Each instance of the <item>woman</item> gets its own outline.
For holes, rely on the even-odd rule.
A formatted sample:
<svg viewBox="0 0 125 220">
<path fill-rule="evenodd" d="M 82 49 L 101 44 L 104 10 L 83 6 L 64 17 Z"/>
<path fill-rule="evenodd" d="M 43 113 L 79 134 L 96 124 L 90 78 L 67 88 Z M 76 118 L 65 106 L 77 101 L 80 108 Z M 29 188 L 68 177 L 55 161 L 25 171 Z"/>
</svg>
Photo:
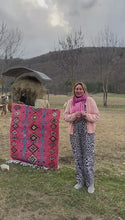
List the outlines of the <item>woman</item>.
<svg viewBox="0 0 125 220">
<path fill-rule="evenodd" d="M 87 93 L 87 89 L 85 84 L 81 82 L 79 82 L 75 84 L 74 89 L 74 94 L 73 98 L 69 100 L 66 109 L 64 113 L 64 121 L 69 122 L 69 126 L 70 142 L 72 147 L 74 158 L 76 169 L 76 175 L 77 183 L 74 187 L 75 189 L 79 189 L 86 185 L 89 194 L 94 192 L 94 139 L 96 124 L 96 122 L 99 118 L 99 112 L 96 104 L 92 97 L 88 97 Z"/>
</svg>

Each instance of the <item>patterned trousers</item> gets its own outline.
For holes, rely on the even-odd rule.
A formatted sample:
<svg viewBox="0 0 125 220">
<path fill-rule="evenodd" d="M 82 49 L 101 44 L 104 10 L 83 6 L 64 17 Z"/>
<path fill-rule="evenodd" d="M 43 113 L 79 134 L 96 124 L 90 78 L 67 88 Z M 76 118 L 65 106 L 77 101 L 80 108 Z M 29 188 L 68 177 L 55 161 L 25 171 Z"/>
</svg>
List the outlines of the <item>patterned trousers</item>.
<svg viewBox="0 0 125 220">
<path fill-rule="evenodd" d="M 74 122 L 74 130 L 73 135 L 70 135 L 70 142 L 72 147 L 76 169 L 76 175 L 77 183 L 84 185 L 87 187 L 89 187 L 93 182 L 94 184 L 94 133 L 90 134 L 87 133 L 86 128 L 86 120 L 84 119 L 79 119 Z"/>
</svg>

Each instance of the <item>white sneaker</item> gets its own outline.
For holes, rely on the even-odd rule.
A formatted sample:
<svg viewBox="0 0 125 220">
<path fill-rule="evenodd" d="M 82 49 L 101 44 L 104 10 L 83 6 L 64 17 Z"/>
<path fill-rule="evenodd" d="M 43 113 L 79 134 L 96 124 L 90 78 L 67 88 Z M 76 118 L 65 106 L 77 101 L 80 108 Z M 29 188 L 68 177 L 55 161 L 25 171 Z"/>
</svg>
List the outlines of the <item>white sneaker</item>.
<svg viewBox="0 0 125 220">
<path fill-rule="evenodd" d="M 95 187 L 94 189 L 94 184 L 91 184 L 88 188 L 88 193 L 94 193 Z"/>
<path fill-rule="evenodd" d="M 82 184 L 77 183 L 74 187 L 74 189 L 79 189 L 83 187 Z"/>
</svg>

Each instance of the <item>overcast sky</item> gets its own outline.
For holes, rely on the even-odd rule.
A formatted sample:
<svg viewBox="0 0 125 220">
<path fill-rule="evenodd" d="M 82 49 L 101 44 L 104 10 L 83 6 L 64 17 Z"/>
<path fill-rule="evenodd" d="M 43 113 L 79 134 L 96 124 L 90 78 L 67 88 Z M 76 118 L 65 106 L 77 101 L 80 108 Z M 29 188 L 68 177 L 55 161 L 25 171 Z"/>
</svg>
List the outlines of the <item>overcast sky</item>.
<svg viewBox="0 0 125 220">
<path fill-rule="evenodd" d="M 34 57 L 53 51 L 58 44 L 58 39 L 63 39 L 66 34 L 76 31 L 81 27 L 85 37 L 85 41 L 90 45 L 92 39 L 107 25 L 113 33 L 114 33 L 120 38 L 124 40 L 125 36 L 125 0 L 0 0 L 0 21 L 6 23 L 9 29 L 10 28 L 16 29 L 18 27 L 22 31 L 23 39 L 23 52 L 21 56 L 24 58 L 29 58 Z"/>
</svg>

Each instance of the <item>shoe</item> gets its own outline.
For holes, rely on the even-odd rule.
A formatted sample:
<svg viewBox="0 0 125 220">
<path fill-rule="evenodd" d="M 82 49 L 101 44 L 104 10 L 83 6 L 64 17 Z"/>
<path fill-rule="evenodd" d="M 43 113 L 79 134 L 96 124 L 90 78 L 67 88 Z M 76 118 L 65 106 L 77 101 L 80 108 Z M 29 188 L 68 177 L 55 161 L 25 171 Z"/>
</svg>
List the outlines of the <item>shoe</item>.
<svg viewBox="0 0 125 220">
<path fill-rule="evenodd" d="M 94 189 L 94 184 L 91 184 L 88 188 L 88 193 L 92 193 L 90 194 L 94 193 L 95 187 Z"/>
<path fill-rule="evenodd" d="M 77 183 L 74 187 L 74 189 L 78 189 L 77 190 L 83 187 L 82 184 Z"/>
</svg>

